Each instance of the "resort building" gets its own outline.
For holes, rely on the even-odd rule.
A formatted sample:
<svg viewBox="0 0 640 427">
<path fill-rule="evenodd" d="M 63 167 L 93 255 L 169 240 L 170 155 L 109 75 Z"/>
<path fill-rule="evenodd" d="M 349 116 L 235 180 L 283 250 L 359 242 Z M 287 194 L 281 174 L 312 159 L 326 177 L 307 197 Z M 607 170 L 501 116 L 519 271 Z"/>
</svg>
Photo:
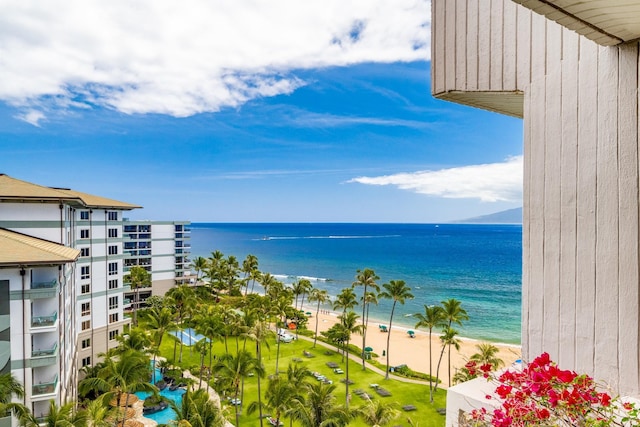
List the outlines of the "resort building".
<svg viewBox="0 0 640 427">
<path fill-rule="evenodd" d="M 524 163 L 522 348 L 525 361 L 545 351 L 563 368 L 589 374 L 625 396 L 640 397 L 640 324 L 639 129 L 638 117 L 640 2 L 595 0 L 432 0 L 432 92 L 435 97 L 522 118 L 524 129 Z M 489 403 L 471 396 L 468 384 L 449 389 L 447 407 L 447 426 L 457 425 L 458 412 Z"/>
<path fill-rule="evenodd" d="M 185 221 L 131 221 L 125 218 L 123 226 L 123 245 L 125 256 L 124 273 L 128 272 L 132 266 L 140 266 L 146 269 L 151 275 L 152 282 L 150 287 L 138 291 L 138 307 L 144 305 L 144 301 L 151 295 L 163 296 L 170 289 L 176 285 L 189 282 L 191 278 L 190 273 L 190 261 L 188 257 L 190 253 L 190 223 Z M 125 310 L 136 304 L 135 294 L 130 288 L 125 291 Z"/>
<path fill-rule="evenodd" d="M 37 417 L 48 413 L 49 401 L 53 400 L 58 404 L 76 395 L 77 373 L 74 357 L 76 347 L 75 330 L 75 263 L 81 251 L 60 244 L 0 228 L 0 373 L 10 373 L 24 385 L 25 396 L 21 403 L 30 408 Z M 0 418 L 0 427 L 12 426 L 11 417 Z"/>
<path fill-rule="evenodd" d="M 0 237 L 13 245 L 0 245 L 0 369 L 12 372 L 24 385 L 27 392 L 24 402 L 36 415 L 46 415 L 50 398 L 62 403 L 75 398 L 79 370 L 96 362 L 100 354 L 117 345 L 117 337 L 130 321 L 124 314 L 132 290 L 124 282 L 124 276 L 132 265 L 141 265 L 151 271 L 153 287 L 160 295 L 173 285 L 183 282 L 188 263 L 185 252 L 188 248 L 188 222 L 134 222 L 123 219 L 123 214 L 140 206 L 66 189 L 45 187 L 0 174 Z M 48 259 L 41 252 L 52 255 Z M 1 293 L 9 294 L 6 300 Z"/>
</svg>

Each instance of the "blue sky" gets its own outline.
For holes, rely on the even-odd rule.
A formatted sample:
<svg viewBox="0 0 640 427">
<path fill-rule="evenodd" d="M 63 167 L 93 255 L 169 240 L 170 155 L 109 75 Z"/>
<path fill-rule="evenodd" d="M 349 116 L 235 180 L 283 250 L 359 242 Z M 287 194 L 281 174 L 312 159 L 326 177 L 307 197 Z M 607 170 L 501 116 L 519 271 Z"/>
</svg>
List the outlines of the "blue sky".
<svg viewBox="0 0 640 427">
<path fill-rule="evenodd" d="M 521 206 L 522 121 L 433 99 L 430 94 L 429 3 L 423 1 L 371 2 L 277 2 L 254 3 L 194 1 L 187 10 L 167 1 L 149 2 L 134 9 L 126 2 L 51 2 L 47 7 L 31 2 L 0 5 L 0 57 L 14 59 L 0 62 L 0 172 L 37 184 L 68 187 L 145 206 L 131 213 L 132 218 L 217 221 L 439 222 L 470 217 Z"/>
</svg>

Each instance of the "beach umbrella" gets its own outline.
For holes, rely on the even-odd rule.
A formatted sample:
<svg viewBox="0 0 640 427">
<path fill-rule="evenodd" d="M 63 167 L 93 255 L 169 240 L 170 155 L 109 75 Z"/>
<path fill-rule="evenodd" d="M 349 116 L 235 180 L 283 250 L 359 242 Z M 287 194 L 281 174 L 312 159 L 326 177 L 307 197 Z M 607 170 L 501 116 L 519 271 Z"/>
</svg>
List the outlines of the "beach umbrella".
<svg viewBox="0 0 640 427">
<path fill-rule="evenodd" d="M 373 350 L 373 348 L 371 347 L 365 347 L 365 352 L 372 352 Z"/>
<path fill-rule="evenodd" d="M 413 335 L 415 332 L 412 330 L 408 330 L 407 332 L 408 334 Z"/>
<path fill-rule="evenodd" d="M 312 315 L 312 313 L 308 311 L 305 313 L 307 316 Z"/>
</svg>

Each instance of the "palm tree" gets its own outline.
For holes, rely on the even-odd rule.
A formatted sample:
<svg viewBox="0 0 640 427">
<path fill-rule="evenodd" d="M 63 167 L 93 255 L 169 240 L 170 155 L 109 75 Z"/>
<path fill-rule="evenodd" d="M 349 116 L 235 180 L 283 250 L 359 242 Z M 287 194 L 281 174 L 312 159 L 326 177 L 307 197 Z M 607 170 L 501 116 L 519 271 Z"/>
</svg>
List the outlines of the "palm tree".
<svg viewBox="0 0 640 427">
<path fill-rule="evenodd" d="M 199 389 L 194 392 L 189 387 L 183 396 L 180 406 L 173 401 L 169 402 L 171 408 L 176 414 L 180 425 L 185 425 L 186 421 L 190 427 L 222 427 L 226 425 L 226 420 L 220 408 L 215 402 L 211 400 L 209 395 L 205 389 Z"/>
<path fill-rule="evenodd" d="M 203 387 L 202 386 L 202 380 L 204 369 L 204 360 L 207 353 L 208 345 L 207 338 L 203 338 L 197 342 L 196 341 L 195 348 L 196 352 L 200 355 L 200 366 L 199 373 L 200 371 L 199 380 L 199 388 Z"/>
<path fill-rule="evenodd" d="M 89 400 L 86 406 L 85 411 L 87 418 L 87 427 L 111 427 L 113 423 L 113 419 L 117 416 L 117 409 L 109 406 L 107 402 L 104 402 L 104 399 L 96 399 L 94 400 Z"/>
<path fill-rule="evenodd" d="M 344 354 L 346 355 L 345 376 L 345 392 L 346 402 L 345 406 L 348 410 L 349 404 L 349 363 L 348 350 L 350 338 L 352 333 L 361 333 L 364 326 L 356 324 L 359 317 L 354 311 L 350 311 L 338 317 L 340 320 L 340 324 L 345 341 Z"/>
<path fill-rule="evenodd" d="M 478 353 L 473 354 L 470 358 L 470 360 L 474 361 L 481 365 L 486 364 L 490 364 L 493 370 L 497 369 L 504 365 L 504 361 L 498 357 L 499 349 L 495 345 L 488 343 L 480 343 L 475 346 L 478 350 Z"/>
<path fill-rule="evenodd" d="M 245 274 L 245 298 L 249 288 L 248 284 L 250 279 L 253 282 L 252 287 L 252 293 L 253 291 L 253 286 L 258 276 L 256 273 L 258 272 L 258 258 L 254 255 L 248 254 L 243 262 L 242 266 L 242 270 Z"/>
<path fill-rule="evenodd" d="M 363 324 L 362 341 L 362 369 L 365 370 L 365 358 L 366 338 L 366 320 L 365 312 L 368 307 L 368 301 L 367 297 L 368 293 L 367 289 L 370 288 L 375 290 L 375 292 L 379 292 L 380 289 L 376 282 L 379 278 L 372 269 L 367 268 L 363 270 L 357 270 L 356 281 L 352 282 L 352 287 L 363 286 L 363 294 L 361 299 L 362 305 L 362 320 Z"/>
<path fill-rule="evenodd" d="M 241 380 L 252 374 L 263 375 L 263 370 L 260 361 L 253 357 L 248 351 L 240 350 L 236 355 L 226 354 L 221 357 L 213 369 L 217 374 L 231 382 L 234 392 L 234 399 L 238 399 L 239 396 Z M 236 426 L 239 426 L 239 408 L 241 405 L 235 405 Z"/>
<path fill-rule="evenodd" d="M 359 408 L 358 413 L 369 426 L 378 427 L 388 424 L 399 417 L 400 411 L 396 407 L 396 402 L 387 403 L 377 400 L 369 400 L 366 404 Z"/>
<path fill-rule="evenodd" d="M 319 383 L 308 383 L 304 385 L 304 393 L 294 397 L 291 412 L 292 417 L 300 423 L 302 427 L 339 427 L 346 426 L 352 418 L 351 413 L 343 406 L 337 406 L 335 394 L 336 385 L 328 385 L 321 382 Z"/>
<path fill-rule="evenodd" d="M 123 277 L 123 282 L 129 285 L 131 289 L 135 290 L 135 300 L 133 306 L 133 325 L 137 327 L 137 311 L 139 304 L 139 288 L 147 287 L 151 286 L 151 275 L 147 270 L 140 266 L 132 266 L 128 274 Z"/>
<path fill-rule="evenodd" d="M 452 384 L 451 367 L 451 346 L 454 346 L 459 351 L 461 341 L 457 337 L 458 331 L 450 327 L 443 331 L 443 335 L 440 337 L 443 347 L 448 347 L 448 371 L 449 385 Z"/>
<path fill-rule="evenodd" d="M 278 375 L 270 376 L 269 383 L 265 396 L 265 401 L 264 405 L 266 409 L 270 410 L 275 417 L 275 421 L 274 425 L 279 426 L 282 417 L 289 414 L 293 406 L 293 403 L 298 394 L 297 390 L 292 387 L 286 379 Z M 250 414 L 255 411 L 258 405 L 255 401 L 248 408 L 248 413 Z"/>
<path fill-rule="evenodd" d="M 266 274 L 262 274 L 258 280 L 260 282 L 264 289 L 264 295 L 266 296 L 269 292 L 269 291 L 273 285 L 274 286 L 278 283 L 280 283 L 276 278 L 269 273 L 264 273 Z"/>
<path fill-rule="evenodd" d="M 352 288 L 343 288 L 341 292 L 337 295 L 333 303 L 333 310 L 342 309 L 344 315 L 348 310 L 352 309 L 358 304 L 357 301 L 356 294 Z"/>
<path fill-rule="evenodd" d="M 284 328 L 284 324 L 286 321 L 286 312 L 290 307 L 292 302 L 290 297 L 285 293 L 285 294 L 276 299 L 272 303 L 272 313 L 279 317 L 282 316 L 282 322 Z M 276 367 L 275 373 L 278 374 L 279 372 L 279 363 L 280 345 L 281 341 L 279 333 L 277 336 Z"/>
<path fill-rule="evenodd" d="M 154 350 L 153 366 L 156 367 L 156 356 L 159 351 L 165 332 L 175 329 L 175 325 L 173 322 L 173 314 L 170 309 L 166 308 L 159 309 L 161 310 L 151 309 L 148 313 L 148 320 L 147 327 L 153 331 L 153 344 Z M 156 384 L 155 375 L 156 369 L 154 369 L 152 383 Z"/>
<path fill-rule="evenodd" d="M 445 322 L 443 310 L 441 306 L 432 306 L 424 305 L 425 314 L 419 313 L 413 314 L 419 320 L 414 327 L 419 328 L 424 327 L 429 329 L 429 379 L 430 401 L 433 404 L 433 387 L 432 364 L 432 332 L 434 328 L 438 328 L 444 326 L 444 322 Z"/>
<path fill-rule="evenodd" d="M 262 344 L 269 346 L 267 338 L 273 335 L 273 333 L 266 324 L 262 316 L 258 315 L 258 320 L 247 332 L 247 337 L 256 342 L 256 359 L 260 365 L 262 371 L 264 371 L 264 367 L 262 365 Z M 261 375 L 257 375 L 258 406 L 261 426 L 263 425 L 262 403 L 261 384 Z"/>
<path fill-rule="evenodd" d="M 186 315 L 189 311 L 193 304 L 195 295 L 193 289 L 186 284 L 182 284 L 169 290 L 166 295 L 170 303 L 175 306 L 175 312 L 177 319 L 178 328 L 181 330 L 183 327 L 183 323 Z M 181 339 L 179 339 L 180 343 L 180 363 L 182 360 L 182 355 L 183 343 Z M 173 360 L 176 361 L 176 352 L 177 340 L 174 344 Z"/>
<path fill-rule="evenodd" d="M 442 306 L 442 315 L 444 320 L 443 333 L 444 336 L 454 323 L 461 325 L 463 321 L 469 319 L 468 315 L 465 309 L 461 305 L 461 301 L 452 298 L 451 299 L 445 300 L 441 302 Z M 439 368 L 446 346 L 442 346 L 436 371 L 436 379 L 439 379 Z M 436 382 L 433 390 L 437 390 L 438 382 Z"/>
<path fill-rule="evenodd" d="M 22 384 L 14 378 L 11 373 L 7 373 L 3 374 L 0 374 L 0 417 L 2 417 L 6 414 L 11 411 L 18 417 L 25 415 L 29 410 L 22 404 L 12 402 L 12 397 L 24 398 L 24 389 Z"/>
<path fill-rule="evenodd" d="M 97 377 L 86 378 L 79 383 L 79 394 L 85 394 L 92 391 L 106 394 L 105 399 L 110 399 L 114 396 L 119 404 L 124 394 L 125 397 L 125 408 L 129 403 L 129 396 L 136 391 L 146 391 L 158 393 L 158 388 L 148 382 L 149 368 L 150 360 L 138 351 L 130 350 L 115 357 L 108 355 L 104 359 L 102 367 L 98 373 Z M 126 411 L 122 411 L 123 413 L 122 423 L 126 422 Z"/>
<path fill-rule="evenodd" d="M 208 260 L 201 256 L 197 256 L 192 262 L 190 267 L 194 269 L 196 273 L 196 286 L 199 282 L 202 274 L 206 269 L 208 265 Z"/>
<path fill-rule="evenodd" d="M 70 402 L 60 406 L 56 405 L 55 401 L 51 399 L 49 406 L 49 414 L 42 419 L 37 418 L 31 413 L 24 414 L 20 419 L 20 425 L 26 427 L 87 427 L 87 416 L 85 410 L 76 410 L 76 402 Z"/>
<path fill-rule="evenodd" d="M 309 301 L 313 301 L 317 302 L 316 319 L 316 323 L 314 339 L 314 344 L 313 346 L 315 349 L 317 340 L 319 319 L 318 317 L 319 313 L 320 305 L 331 301 L 327 290 L 314 288 L 311 292 L 309 299 Z"/>
<path fill-rule="evenodd" d="M 389 329 L 387 337 L 387 346 L 386 350 L 387 356 L 387 361 L 385 377 L 387 380 L 389 377 L 389 364 L 390 356 L 389 354 L 390 338 L 392 331 L 392 325 L 395 308 L 398 302 L 404 305 L 405 301 L 414 297 L 411 293 L 411 288 L 407 286 L 403 280 L 392 280 L 388 283 L 383 284 L 385 291 L 380 294 L 380 297 L 393 300 L 393 302 L 390 316 Z"/>
</svg>

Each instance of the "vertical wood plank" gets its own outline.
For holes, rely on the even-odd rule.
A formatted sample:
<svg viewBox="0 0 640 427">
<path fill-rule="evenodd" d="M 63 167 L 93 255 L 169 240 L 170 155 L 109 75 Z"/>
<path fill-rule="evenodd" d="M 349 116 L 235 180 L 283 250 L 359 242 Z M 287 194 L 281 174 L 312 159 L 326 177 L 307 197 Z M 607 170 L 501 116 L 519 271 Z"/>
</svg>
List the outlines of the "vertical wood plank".
<svg viewBox="0 0 640 427">
<path fill-rule="evenodd" d="M 456 24 L 455 41 L 456 45 L 455 70 L 455 88 L 459 90 L 465 88 L 466 84 L 467 64 L 467 18 L 468 12 L 466 8 L 467 4 L 467 0 L 457 0 L 456 5 Z"/>
<path fill-rule="evenodd" d="M 560 344 L 558 362 L 562 366 L 574 366 L 576 349 L 576 324 L 575 314 L 578 309 L 576 305 L 576 232 L 577 210 L 576 201 L 578 126 L 577 108 L 578 96 L 578 81 L 576 77 L 578 69 L 579 36 L 566 28 L 563 33 L 562 88 L 562 123 L 561 138 L 562 142 L 561 159 L 562 166 L 560 179 L 561 187 L 561 215 L 560 258 L 560 299 L 559 340 Z"/>
<path fill-rule="evenodd" d="M 510 91 L 518 90 L 516 74 L 517 74 L 516 61 L 517 54 L 516 49 L 516 41 L 518 38 L 517 15 L 517 5 L 511 1 L 505 1 L 504 6 L 503 14 L 504 18 L 503 45 L 503 90 Z"/>
<path fill-rule="evenodd" d="M 546 65 L 544 111 L 545 111 L 544 144 L 544 198 L 543 237 L 544 241 L 543 280 L 544 308 L 543 317 L 544 325 L 542 346 L 556 361 L 559 355 L 559 328 L 560 306 L 559 302 L 560 286 L 559 278 L 560 270 L 560 206 L 561 147 L 562 124 L 561 117 L 561 56 L 562 40 L 561 27 L 549 22 L 546 26 Z"/>
<path fill-rule="evenodd" d="M 638 206 L 639 199 L 638 146 L 638 44 L 620 46 L 619 52 L 618 120 L 619 124 L 618 146 L 619 154 L 619 236 L 619 270 L 620 290 L 619 294 L 620 338 L 618 344 L 618 354 L 640 354 L 640 311 L 640 293 L 638 285 L 640 281 L 639 260 L 640 256 L 638 240 L 640 236 Z M 638 357 L 620 357 L 620 390 L 623 395 L 638 395 L 640 391 L 640 370 Z"/>
<path fill-rule="evenodd" d="M 595 345 L 594 333 L 595 313 L 595 260 L 596 224 L 595 220 L 596 200 L 596 177 L 597 107 L 597 75 L 598 65 L 596 44 L 580 37 L 578 80 L 578 161 L 577 200 L 577 261 L 576 306 L 581 308 L 576 313 L 577 334 L 576 339 L 577 348 L 575 370 L 582 372 L 594 372 L 593 350 Z"/>
<path fill-rule="evenodd" d="M 466 22 L 467 26 L 466 57 L 467 57 L 466 72 L 466 86 L 467 90 L 473 91 L 478 89 L 478 56 L 479 58 L 478 45 L 479 36 L 478 29 L 478 15 L 479 1 L 472 0 L 467 2 L 467 18 Z"/>
<path fill-rule="evenodd" d="M 531 59 L 531 26 L 532 12 L 529 10 L 519 5 L 516 5 L 517 21 L 517 28 L 518 26 L 516 45 L 516 53 L 517 79 L 516 84 L 518 88 L 523 88 L 527 87 L 530 81 Z"/>
<path fill-rule="evenodd" d="M 531 255 L 530 245 L 531 239 L 530 235 L 531 211 L 532 207 L 530 199 L 531 185 L 531 116 L 531 90 L 525 90 L 523 105 L 523 212 L 522 240 L 523 254 L 522 285 L 522 311 L 521 320 L 522 324 L 521 328 L 522 334 L 521 340 L 522 350 L 522 356 L 525 361 L 531 361 L 535 355 L 530 349 L 528 338 L 528 332 L 530 328 L 529 313 L 528 305 L 530 290 L 532 288 Z"/>
<path fill-rule="evenodd" d="M 546 206 L 544 206 L 545 136 L 545 75 L 544 60 L 532 63 L 530 93 L 530 153 L 530 172 L 529 181 L 530 215 L 529 219 L 530 233 L 530 278 L 528 299 L 525 309 L 529 311 L 529 328 L 528 332 L 529 349 L 535 356 L 543 351 L 544 309 L 544 218 Z M 546 48 L 545 43 L 546 37 L 539 37 L 534 40 L 531 47 L 532 57 L 545 57 Z M 537 19 L 532 22 L 532 32 L 539 34 L 546 34 L 546 20 Z"/>
<path fill-rule="evenodd" d="M 617 373 L 618 361 L 618 296 L 619 292 L 618 267 L 618 182 L 617 127 L 618 53 L 617 48 L 598 47 L 598 81 L 597 90 L 598 102 L 597 123 L 598 127 L 597 158 L 597 191 L 596 195 L 597 205 L 596 214 L 597 226 L 596 255 L 595 358 L 595 377 L 612 384 L 617 383 L 617 375 L 612 377 L 613 372 Z"/>
<path fill-rule="evenodd" d="M 456 59 L 457 55 L 456 51 L 458 47 L 456 45 L 456 21 L 457 17 L 456 8 L 456 1 L 449 1 L 445 1 L 445 43 L 446 47 L 445 56 L 445 88 L 447 91 L 456 89 L 455 83 L 456 81 Z"/>
<path fill-rule="evenodd" d="M 503 44 L 504 19 L 503 10 L 503 6 L 504 0 L 491 0 L 491 7 L 490 34 L 490 57 L 491 61 L 490 68 L 490 84 L 489 89 L 499 91 L 503 90 L 503 57 L 504 53 Z"/>
<path fill-rule="evenodd" d="M 432 74 L 432 93 L 436 94 L 444 92 L 445 86 L 445 50 L 446 50 L 444 34 L 445 25 L 444 14 L 444 9 L 446 5 L 446 0 L 432 0 L 432 62 L 431 66 Z"/>
<path fill-rule="evenodd" d="M 490 30 L 491 8 L 491 0 L 478 0 L 478 57 L 478 90 L 489 90 L 490 86 L 490 73 L 491 37 Z"/>
</svg>

